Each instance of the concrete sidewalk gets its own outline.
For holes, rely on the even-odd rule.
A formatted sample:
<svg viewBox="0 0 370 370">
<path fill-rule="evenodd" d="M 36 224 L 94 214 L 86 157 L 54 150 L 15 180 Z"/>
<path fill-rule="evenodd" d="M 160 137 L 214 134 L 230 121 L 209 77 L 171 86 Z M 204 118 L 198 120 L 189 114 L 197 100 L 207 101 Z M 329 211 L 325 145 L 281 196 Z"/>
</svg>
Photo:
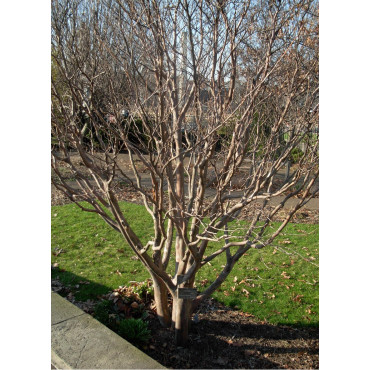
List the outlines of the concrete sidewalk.
<svg viewBox="0 0 370 370">
<path fill-rule="evenodd" d="M 60 296 L 57 293 L 51 292 L 51 362 L 52 368 L 61 369 L 164 369 L 164 367 L 112 331 L 89 315 Z"/>
</svg>

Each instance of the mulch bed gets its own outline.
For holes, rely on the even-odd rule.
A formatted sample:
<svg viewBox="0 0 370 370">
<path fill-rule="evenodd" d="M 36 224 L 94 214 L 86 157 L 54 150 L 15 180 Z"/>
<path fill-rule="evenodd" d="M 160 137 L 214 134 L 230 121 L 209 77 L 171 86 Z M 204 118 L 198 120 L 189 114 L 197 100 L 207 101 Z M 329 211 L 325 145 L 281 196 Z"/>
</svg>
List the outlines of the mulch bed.
<svg viewBox="0 0 370 370">
<path fill-rule="evenodd" d="M 297 328 L 279 325 L 274 325 L 256 320 L 253 316 L 231 309 L 211 299 L 207 303 L 202 305 L 197 314 L 197 324 L 193 321 L 189 335 L 189 346 L 185 348 L 177 347 L 173 344 L 174 336 L 173 330 L 161 328 L 157 320 L 152 319 L 149 326 L 153 334 L 152 343 L 148 348 L 144 350 L 147 354 L 168 368 L 180 368 L 207 369 L 223 368 L 276 369 L 280 368 L 303 369 L 315 369 L 319 367 L 319 328 Z"/>
<path fill-rule="evenodd" d="M 166 367 L 177 369 L 224 369 L 315 369 L 319 368 L 319 337 L 318 328 L 295 328 L 287 326 L 272 325 L 258 320 L 243 313 L 224 306 L 215 302 L 202 307 L 198 315 L 198 322 L 192 324 L 189 336 L 189 348 L 176 348 L 173 344 L 173 331 L 169 329 L 164 329 L 160 327 L 157 321 L 152 320 L 150 326 L 153 334 L 153 343 L 145 352 Z"/>
<path fill-rule="evenodd" d="M 259 320 L 252 315 L 227 307 L 211 298 L 200 306 L 193 318 L 189 334 L 189 344 L 187 348 L 178 347 L 174 346 L 174 330 L 161 327 L 150 302 L 145 303 L 150 313 L 147 319 L 152 335 L 150 342 L 139 348 L 163 365 L 168 368 L 181 369 L 189 368 L 196 369 L 237 368 L 260 369 L 319 369 L 319 327 L 295 327 L 283 325 L 275 325 Z M 72 292 L 58 280 L 52 280 L 52 290 L 61 294 L 74 304 L 89 314 L 94 315 L 94 309 L 98 301 L 89 300 L 85 302 L 76 301 Z M 108 293 L 104 298 L 106 299 L 112 294 Z M 116 303 L 119 308 L 120 300 Z"/>
</svg>

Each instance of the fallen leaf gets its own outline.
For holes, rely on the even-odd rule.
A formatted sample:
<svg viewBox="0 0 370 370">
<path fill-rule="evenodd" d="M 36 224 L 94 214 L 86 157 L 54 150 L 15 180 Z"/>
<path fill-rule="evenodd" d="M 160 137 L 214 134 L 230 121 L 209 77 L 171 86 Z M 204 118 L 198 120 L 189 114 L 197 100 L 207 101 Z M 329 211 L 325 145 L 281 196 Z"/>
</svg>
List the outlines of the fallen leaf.
<svg viewBox="0 0 370 370">
<path fill-rule="evenodd" d="M 244 289 L 243 288 L 242 292 L 245 293 L 245 294 L 247 297 L 251 294 L 250 293 L 248 290 Z"/>
<path fill-rule="evenodd" d="M 200 284 L 201 286 L 205 286 L 208 282 L 208 279 L 205 279 L 201 281 Z"/>
<path fill-rule="evenodd" d="M 296 296 L 291 299 L 295 302 L 297 302 L 301 303 L 301 298 L 303 298 L 303 295 L 298 295 Z"/>
<path fill-rule="evenodd" d="M 280 244 L 291 244 L 293 243 L 289 240 L 282 240 L 284 241 L 279 241 Z"/>
<path fill-rule="evenodd" d="M 61 249 L 63 248 L 58 248 L 58 247 L 54 249 L 53 255 L 57 257 L 58 256 L 60 255 L 58 254 L 65 253 L 65 250 Z"/>
<path fill-rule="evenodd" d="M 290 279 L 290 276 L 288 275 L 287 274 L 284 270 L 281 274 L 281 276 L 282 276 L 286 279 Z"/>
<path fill-rule="evenodd" d="M 238 280 L 238 278 L 236 275 L 233 280 L 235 284 Z"/>
</svg>

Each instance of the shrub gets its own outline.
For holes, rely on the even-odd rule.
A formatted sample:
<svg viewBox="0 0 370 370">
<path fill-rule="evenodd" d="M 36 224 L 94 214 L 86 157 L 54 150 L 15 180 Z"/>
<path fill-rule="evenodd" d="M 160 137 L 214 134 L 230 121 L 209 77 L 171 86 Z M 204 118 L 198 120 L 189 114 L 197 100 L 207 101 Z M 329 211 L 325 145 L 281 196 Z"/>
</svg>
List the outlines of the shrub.
<svg viewBox="0 0 370 370">
<path fill-rule="evenodd" d="M 96 306 L 94 310 L 94 315 L 95 319 L 99 321 L 105 325 L 111 327 L 113 323 L 110 321 L 112 321 L 109 316 L 109 314 L 113 308 L 113 302 L 106 300 L 105 300 L 96 305 Z"/>
<path fill-rule="evenodd" d="M 136 344 L 140 344 L 147 343 L 151 337 L 151 333 L 148 328 L 148 324 L 140 319 L 136 319 L 130 318 L 120 321 L 118 328 L 118 334 L 130 342 Z"/>
<path fill-rule="evenodd" d="M 296 148 L 293 149 L 290 154 L 290 158 L 289 158 L 292 163 L 297 163 L 304 154 L 302 150 L 296 147 Z"/>
<path fill-rule="evenodd" d="M 140 282 L 135 282 L 135 284 L 132 284 L 132 289 L 134 293 L 138 294 L 141 299 L 145 301 L 153 300 L 154 296 L 154 289 L 153 284 L 151 279 L 147 279 L 146 281 Z"/>
</svg>

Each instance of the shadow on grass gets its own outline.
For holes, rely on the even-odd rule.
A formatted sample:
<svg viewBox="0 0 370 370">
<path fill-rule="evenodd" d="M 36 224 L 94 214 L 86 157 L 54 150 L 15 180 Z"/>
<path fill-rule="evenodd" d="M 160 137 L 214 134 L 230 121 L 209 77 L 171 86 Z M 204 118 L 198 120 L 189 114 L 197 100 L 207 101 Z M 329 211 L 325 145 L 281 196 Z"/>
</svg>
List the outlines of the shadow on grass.
<svg viewBox="0 0 370 370">
<path fill-rule="evenodd" d="M 72 293 L 76 300 L 80 301 L 95 300 L 99 299 L 99 297 L 108 293 L 111 289 L 101 284 L 94 282 L 83 277 L 61 269 L 57 268 L 53 268 L 51 272 L 52 288 L 55 291 L 63 297 L 66 297 L 68 294 Z"/>
</svg>

